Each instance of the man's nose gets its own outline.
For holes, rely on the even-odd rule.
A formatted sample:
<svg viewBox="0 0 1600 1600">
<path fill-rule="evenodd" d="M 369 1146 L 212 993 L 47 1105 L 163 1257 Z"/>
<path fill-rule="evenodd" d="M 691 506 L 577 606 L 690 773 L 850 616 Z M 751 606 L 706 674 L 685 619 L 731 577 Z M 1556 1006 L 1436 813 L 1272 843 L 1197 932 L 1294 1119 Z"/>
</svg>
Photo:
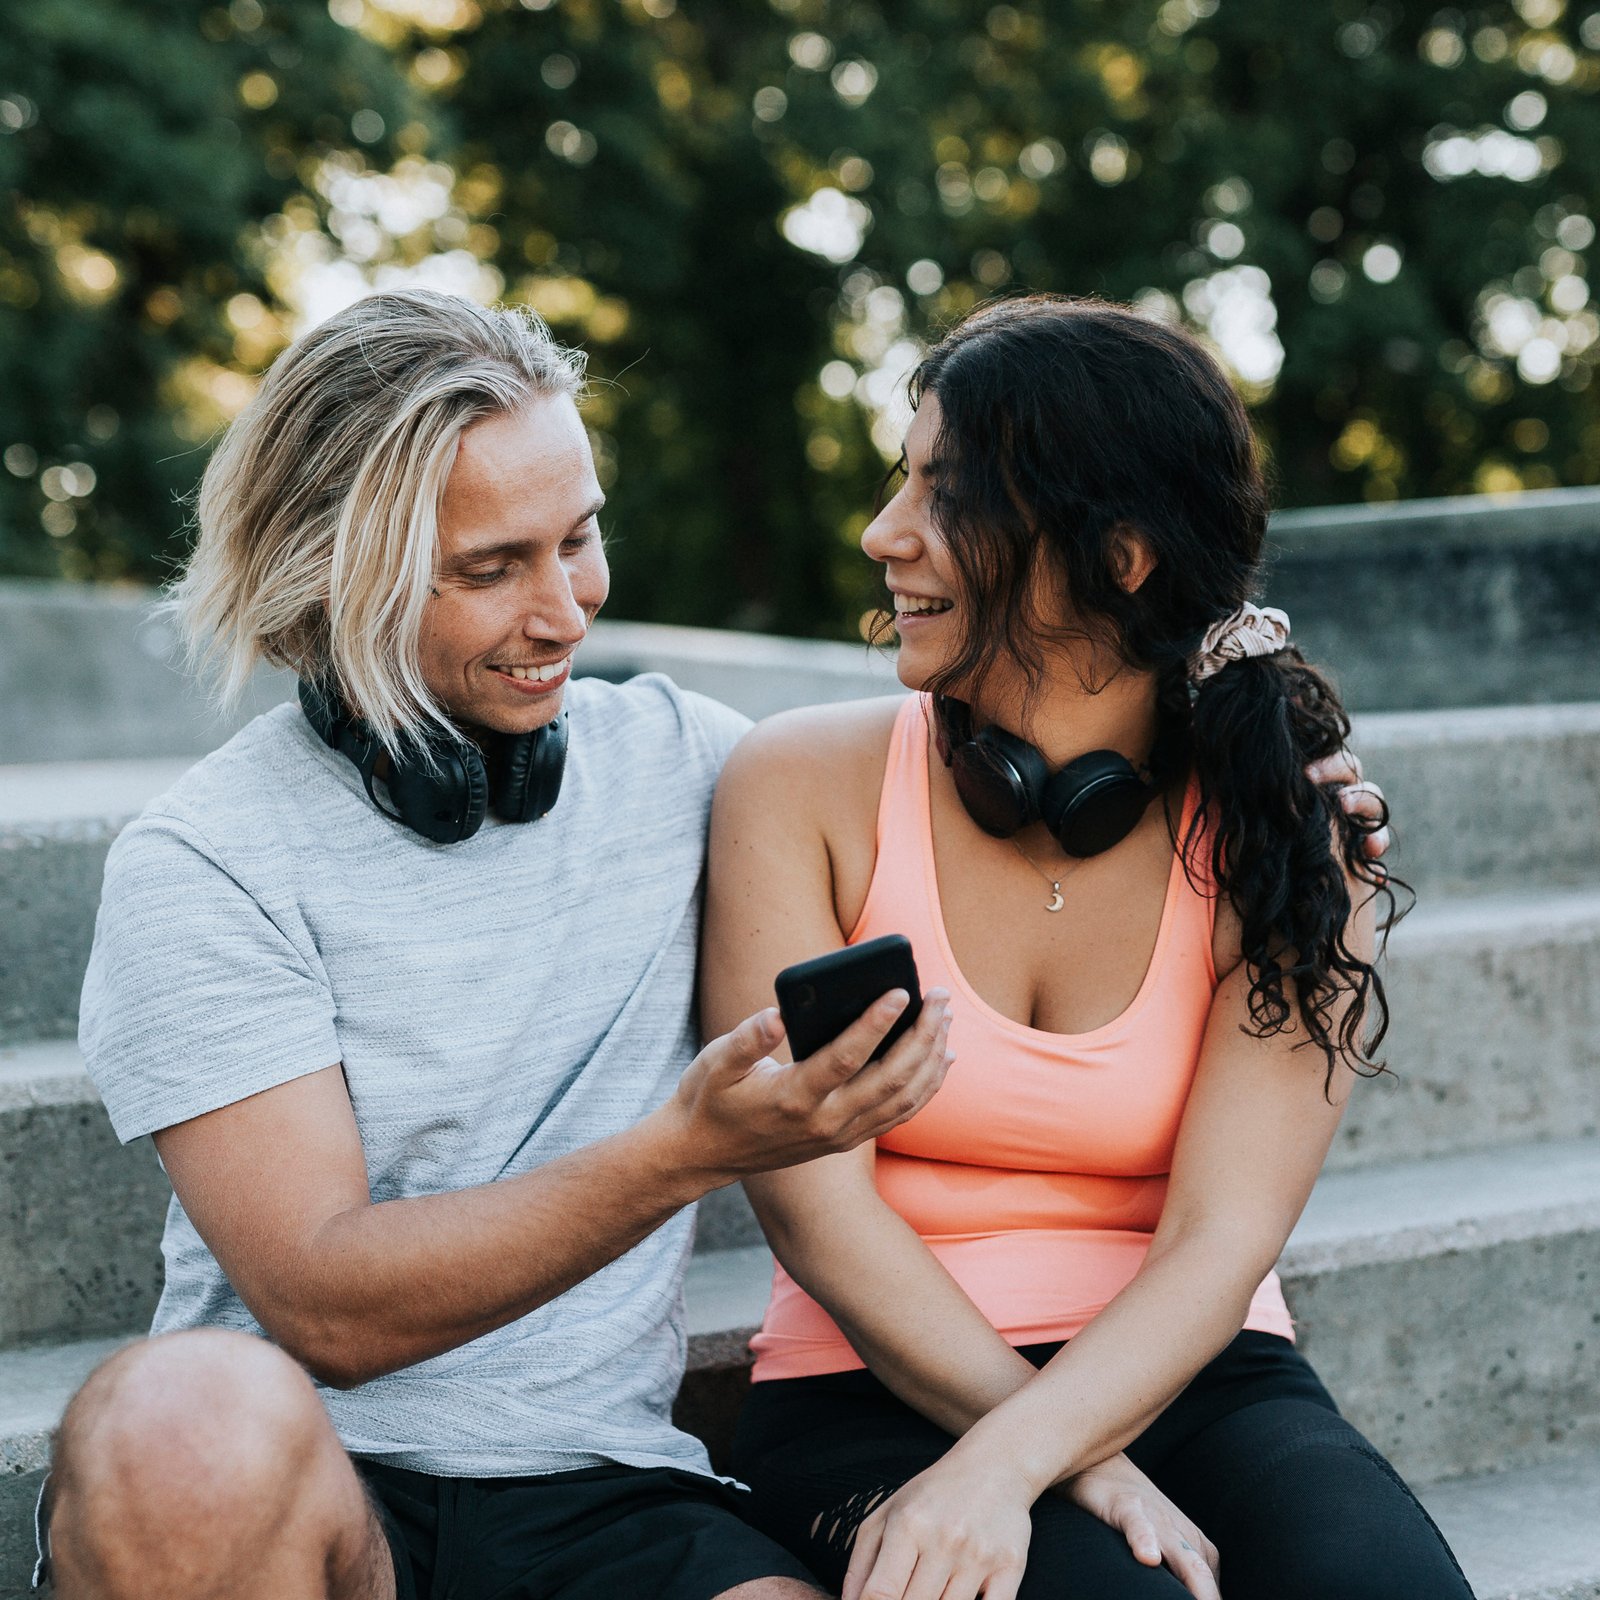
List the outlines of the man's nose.
<svg viewBox="0 0 1600 1600">
<path fill-rule="evenodd" d="M 525 613 L 522 629 L 525 637 L 574 646 L 581 642 L 588 632 L 589 618 L 573 592 L 571 582 L 563 568 L 547 576 L 539 586 Z"/>
</svg>

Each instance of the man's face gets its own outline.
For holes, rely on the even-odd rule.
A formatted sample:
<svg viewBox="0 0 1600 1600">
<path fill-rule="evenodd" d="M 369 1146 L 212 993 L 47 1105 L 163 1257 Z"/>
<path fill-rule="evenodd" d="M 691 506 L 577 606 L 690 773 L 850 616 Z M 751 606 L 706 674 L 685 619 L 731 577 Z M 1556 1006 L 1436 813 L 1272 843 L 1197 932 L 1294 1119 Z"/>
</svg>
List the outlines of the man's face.
<svg viewBox="0 0 1600 1600">
<path fill-rule="evenodd" d="M 603 501 L 587 437 L 574 403 L 565 397 L 539 397 L 517 411 L 485 419 L 464 430 L 440 509 L 437 571 L 421 634 L 421 666 L 428 688 L 458 723 L 508 733 L 526 732 L 551 721 L 559 713 L 574 651 L 609 593 L 609 575 L 596 520 Z"/>
</svg>

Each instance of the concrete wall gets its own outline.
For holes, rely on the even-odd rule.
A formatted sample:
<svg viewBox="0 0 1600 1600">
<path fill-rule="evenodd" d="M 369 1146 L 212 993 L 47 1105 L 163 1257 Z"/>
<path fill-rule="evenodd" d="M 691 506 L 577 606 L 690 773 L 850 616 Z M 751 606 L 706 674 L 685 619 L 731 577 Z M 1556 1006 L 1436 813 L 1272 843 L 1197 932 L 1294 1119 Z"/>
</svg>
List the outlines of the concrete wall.
<svg viewBox="0 0 1600 1600">
<path fill-rule="evenodd" d="M 1570 490 L 1526 495 L 1511 501 L 1483 498 L 1285 513 L 1274 521 L 1267 598 L 1290 612 L 1297 637 L 1313 657 L 1333 667 L 1354 710 L 1382 710 L 1600 699 L 1600 490 Z M 155 614 L 148 591 L 15 581 L 0 583 L 0 763 L 194 754 L 212 747 L 239 723 L 289 693 L 283 677 L 263 673 L 237 714 L 221 717 L 179 669 L 172 626 Z M 786 705 L 889 692 L 896 687 L 891 665 L 861 647 L 625 623 L 601 623 L 579 658 L 579 669 L 610 676 L 654 668 L 760 716 Z"/>
</svg>

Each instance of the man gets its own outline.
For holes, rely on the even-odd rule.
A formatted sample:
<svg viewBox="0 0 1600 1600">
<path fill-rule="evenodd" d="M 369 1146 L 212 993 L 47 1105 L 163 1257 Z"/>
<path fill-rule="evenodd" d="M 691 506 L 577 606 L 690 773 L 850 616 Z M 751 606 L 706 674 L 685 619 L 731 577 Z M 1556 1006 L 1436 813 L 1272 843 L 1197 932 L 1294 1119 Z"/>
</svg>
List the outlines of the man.
<svg viewBox="0 0 1600 1600">
<path fill-rule="evenodd" d="M 207 468 L 197 549 L 174 602 L 192 637 L 213 642 L 236 683 L 264 656 L 301 674 L 308 709 L 277 707 L 197 766 L 123 834 L 112 851 L 83 1004 L 84 1055 L 122 1138 L 151 1133 L 174 1188 L 156 1336 L 113 1357 L 86 1382 L 63 1419 L 45 1499 L 44 1559 L 66 1599 L 641 1595 L 787 1600 L 817 1594 L 798 1562 L 740 1521 L 738 1491 L 712 1476 L 703 1447 L 669 1421 L 684 1352 L 680 1286 L 698 1197 L 745 1174 L 852 1147 L 911 1115 L 947 1067 L 943 993 L 881 1063 L 867 1058 L 908 997 L 887 995 L 831 1047 L 792 1068 L 770 1059 L 782 1029 L 764 1012 L 696 1055 L 692 995 L 704 833 L 715 776 L 744 719 L 661 679 L 569 683 L 573 655 L 608 592 L 597 519 L 603 500 L 575 403 L 582 367 L 532 319 L 417 292 L 372 297 L 309 334 L 282 356 Z"/>
</svg>

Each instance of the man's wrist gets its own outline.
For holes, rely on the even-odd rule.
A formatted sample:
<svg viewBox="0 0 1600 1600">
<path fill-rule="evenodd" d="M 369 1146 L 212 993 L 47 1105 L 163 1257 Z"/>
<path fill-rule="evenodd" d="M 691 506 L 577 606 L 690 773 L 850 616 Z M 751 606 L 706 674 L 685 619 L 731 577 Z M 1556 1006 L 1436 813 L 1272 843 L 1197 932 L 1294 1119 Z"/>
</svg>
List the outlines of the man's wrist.
<svg viewBox="0 0 1600 1600">
<path fill-rule="evenodd" d="M 642 1142 L 642 1153 L 653 1182 L 664 1196 L 672 1198 L 676 1209 L 696 1202 L 712 1191 L 735 1181 L 736 1174 L 722 1171 L 706 1163 L 703 1149 L 697 1149 L 689 1118 L 677 1099 L 673 1098 L 643 1119 L 633 1130 Z"/>
</svg>

